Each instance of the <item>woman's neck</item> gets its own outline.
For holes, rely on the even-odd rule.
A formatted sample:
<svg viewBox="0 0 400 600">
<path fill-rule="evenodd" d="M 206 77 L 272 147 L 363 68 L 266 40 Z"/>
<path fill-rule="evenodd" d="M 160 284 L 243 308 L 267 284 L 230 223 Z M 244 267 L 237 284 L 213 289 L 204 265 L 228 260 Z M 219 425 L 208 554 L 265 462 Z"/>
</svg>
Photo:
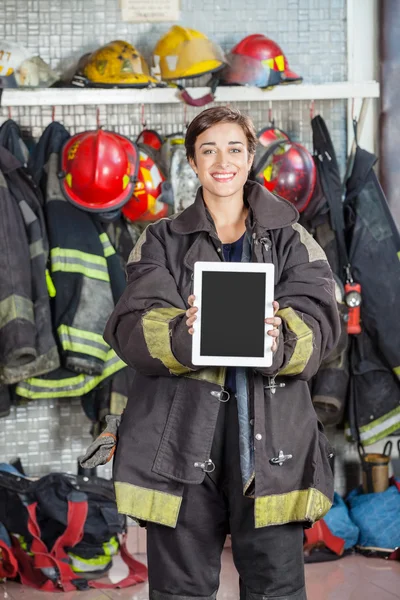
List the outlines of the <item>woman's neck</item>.
<svg viewBox="0 0 400 600">
<path fill-rule="evenodd" d="M 203 189 L 203 198 L 213 220 L 217 231 L 218 236 L 222 243 L 230 243 L 234 242 L 242 236 L 246 230 L 245 220 L 248 214 L 248 209 L 245 205 L 243 199 L 243 192 L 234 196 L 223 198 L 221 197 L 215 198 L 207 194 L 207 191 Z"/>
</svg>

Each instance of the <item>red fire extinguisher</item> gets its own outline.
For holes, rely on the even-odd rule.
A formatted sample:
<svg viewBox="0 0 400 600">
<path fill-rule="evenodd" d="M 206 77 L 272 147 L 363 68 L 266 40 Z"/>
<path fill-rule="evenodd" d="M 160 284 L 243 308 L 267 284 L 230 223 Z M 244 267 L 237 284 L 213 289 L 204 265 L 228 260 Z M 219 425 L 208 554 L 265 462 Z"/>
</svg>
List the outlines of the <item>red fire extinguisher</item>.
<svg viewBox="0 0 400 600">
<path fill-rule="evenodd" d="M 344 287 L 345 293 L 345 302 L 349 310 L 348 310 L 347 333 L 355 335 L 361 333 L 361 320 L 360 309 L 362 300 L 361 291 L 361 284 L 354 282 L 354 281 L 351 275 L 350 265 L 346 266 L 347 280 Z"/>
</svg>

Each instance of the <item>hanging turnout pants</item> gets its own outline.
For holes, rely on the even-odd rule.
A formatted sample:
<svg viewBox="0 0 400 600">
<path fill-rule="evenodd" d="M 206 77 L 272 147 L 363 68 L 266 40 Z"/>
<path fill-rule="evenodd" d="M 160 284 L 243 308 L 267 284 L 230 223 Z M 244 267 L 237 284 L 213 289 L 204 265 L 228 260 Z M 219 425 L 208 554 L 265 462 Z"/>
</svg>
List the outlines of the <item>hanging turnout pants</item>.
<svg viewBox="0 0 400 600">
<path fill-rule="evenodd" d="M 218 589 L 222 551 L 227 533 L 231 534 L 233 558 L 240 578 L 240 600 L 306 600 L 303 553 L 303 527 L 301 523 L 297 523 L 254 529 L 254 500 L 243 495 L 240 467 L 238 413 L 236 400 L 233 394 L 227 403 L 221 403 L 211 456 L 216 468 L 214 472 L 207 474 L 202 485 L 186 485 L 176 529 L 153 523 L 147 523 L 147 545 L 149 576 L 150 600 L 215 600 Z"/>
</svg>

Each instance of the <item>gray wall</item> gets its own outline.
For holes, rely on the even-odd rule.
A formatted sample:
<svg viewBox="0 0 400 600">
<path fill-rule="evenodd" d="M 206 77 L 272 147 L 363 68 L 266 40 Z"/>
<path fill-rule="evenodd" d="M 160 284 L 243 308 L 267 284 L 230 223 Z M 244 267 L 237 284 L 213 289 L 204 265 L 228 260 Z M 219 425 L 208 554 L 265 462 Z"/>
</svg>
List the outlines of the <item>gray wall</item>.
<svg viewBox="0 0 400 600">
<path fill-rule="evenodd" d="M 227 50 L 249 33 L 266 33 L 281 45 L 292 68 L 303 76 L 306 83 L 346 81 L 346 0 L 227 0 L 182 0 L 182 24 L 198 29 Z M 120 22 L 119 0 L 2 0 L 0 37 L 19 42 L 40 55 L 54 68 L 67 67 L 84 53 L 114 39 L 124 39 L 134 44 L 148 59 L 155 42 L 172 24 L 131 24 Z M 43 474 L 51 470 L 75 471 L 77 458 L 90 441 L 89 422 L 83 414 L 78 400 L 36 401 L 13 409 L 10 417 L 0 422 L 0 450 L 2 461 L 20 455 L 29 475 Z M 273 103 L 273 116 L 277 125 L 287 130 L 292 137 L 311 148 L 309 102 Z M 152 105 L 145 108 L 146 124 L 166 133 L 179 129 L 196 114 L 197 110 L 190 108 L 186 111 L 182 105 Z M 100 120 L 102 125 L 133 137 L 141 130 L 141 106 L 100 106 Z M 315 103 L 315 113 L 320 112 L 328 123 L 342 169 L 345 161 L 346 130 L 344 101 L 324 101 Z M 56 108 L 56 116 L 72 133 L 96 127 L 96 107 L 70 106 Z M 51 119 L 51 108 L 11 108 L 11 117 L 38 138 Z M 337 470 L 337 490 L 342 491 L 345 486 L 344 460 L 356 461 L 354 449 L 344 443 L 342 434 L 331 433 L 338 451 Z M 238 107 L 252 116 L 258 129 L 268 123 L 268 91 L 265 102 L 239 103 Z M 9 117 L 8 108 L 0 108 L 0 121 Z M 104 467 L 103 475 L 110 476 L 110 467 Z"/>
</svg>

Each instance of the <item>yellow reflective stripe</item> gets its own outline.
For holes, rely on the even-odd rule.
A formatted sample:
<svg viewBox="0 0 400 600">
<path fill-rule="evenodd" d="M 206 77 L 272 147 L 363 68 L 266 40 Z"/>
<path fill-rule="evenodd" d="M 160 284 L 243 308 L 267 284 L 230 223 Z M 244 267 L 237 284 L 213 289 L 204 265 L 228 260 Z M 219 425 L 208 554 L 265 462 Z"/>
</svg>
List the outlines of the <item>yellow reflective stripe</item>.
<svg viewBox="0 0 400 600">
<path fill-rule="evenodd" d="M 118 358 L 114 351 L 111 348 L 107 355 L 107 359 L 105 366 L 101 375 L 91 376 L 82 374 L 72 377 L 59 380 L 55 380 L 35 378 L 31 378 L 19 383 L 16 389 L 18 395 L 29 399 L 46 398 L 73 397 L 86 394 L 94 388 L 105 379 L 127 366 L 122 360 Z"/>
<path fill-rule="evenodd" d="M 279 310 L 277 315 L 280 316 L 287 326 L 296 336 L 296 340 L 294 350 L 290 359 L 286 366 L 277 374 L 282 375 L 295 375 L 303 372 L 313 352 L 313 334 L 312 330 L 298 315 L 291 307 Z"/>
<path fill-rule="evenodd" d="M 396 367 L 395 366 L 393 370 L 395 374 L 395 375 L 400 378 L 400 366 Z"/>
<path fill-rule="evenodd" d="M 87 355 L 92 356 L 101 360 L 106 360 L 107 352 L 106 350 L 102 350 L 94 347 L 87 344 L 65 340 L 61 340 L 63 350 Z"/>
<path fill-rule="evenodd" d="M 205 381 L 210 383 L 214 383 L 217 385 L 223 386 L 225 382 L 226 374 L 226 367 L 206 367 L 198 371 L 194 371 L 183 375 L 187 378 L 198 380 Z"/>
<path fill-rule="evenodd" d="M 35 324 L 33 305 L 32 301 L 28 298 L 15 294 L 13 294 L 0 301 L 0 329 L 7 325 L 8 323 L 18 319 L 22 319 Z"/>
<path fill-rule="evenodd" d="M 101 281 L 109 282 L 110 280 L 108 273 L 102 273 L 95 270 L 89 269 L 82 265 L 76 264 L 67 264 L 59 262 L 53 262 L 52 265 L 52 272 L 63 271 L 61 272 L 79 273 L 93 279 L 103 280 Z"/>
<path fill-rule="evenodd" d="M 82 261 L 101 266 L 107 268 L 107 264 L 104 258 L 100 256 L 73 249 L 65 249 L 57 247 L 51 250 L 51 257 L 60 258 L 74 258 L 82 260 Z"/>
<path fill-rule="evenodd" d="M 74 554 L 68 551 L 68 555 L 71 559 L 72 563 L 71 565 L 74 572 L 91 572 L 101 570 L 105 568 L 111 562 L 111 558 L 106 555 L 97 555 L 93 558 L 87 559 Z"/>
<path fill-rule="evenodd" d="M 154 522 L 171 527 L 176 527 L 179 512 L 182 500 L 182 497 L 167 493 L 138 486 L 124 482 L 116 482 L 114 485 L 118 510 L 119 512 L 141 520 Z"/>
<path fill-rule="evenodd" d="M 103 247 L 104 255 L 106 258 L 116 253 L 114 248 L 111 243 L 107 234 L 108 233 L 101 233 L 99 237 L 101 242 L 102 242 Z"/>
<path fill-rule="evenodd" d="M 295 521 L 298 522 L 307 521 L 312 523 L 322 518 L 330 510 L 332 503 L 327 496 L 315 488 L 310 488 L 303 490 L 297 490 L 287 493 L 255 498 L 254 514 L 255 516 L 255 527 L 258 528 L 269 526 L 279 525 Z"/>
<path fill-rule="evenodd" d="M 102 548 L 105 555 L 108 556 L 113 556 L 118 553 L 119 548 L 119 544 L 117 539 L 113 536 L 109 541 L 102 544 Z"/>
<path fill-rule="evenodd" d="M 119 415 L 123 412 L 126 407 L 128 401 L 128 397 L 122 394 L 115 392 L 111 392 L 110 399 L 110 414 L 115 415 Z"/>
<path fill-rule="evenodd" d="M 91 278 L 109 282 L 110 281 L 106 259 L 104 257 L 71 249 L 63 249 L 58 247 L 52 249 L 50 253 L 51 257 L 51 266 L 52 272 L 60 271 L 74 273 L 79 273 Z"/>
<path fill-rule="evenodd" d="M 144 315 L 142 319 L 142 324 L 145 341 L 151 358 L 159 359 L 163 364 L 172 374 L 179 375 L 192 371 L 177 361 L 172 352 L 171 345 L 171 339 L 169 327 L 170 322 L 176 317 L 185 313 L 184 309 L 170 308 L 160 308 L 151 310 Z"/>
<path fill-rule="evenodd" d="M 104 340 L 102 336 L 93 332 L 79 329 L 65 325 L 60 325 L 57 330 L 62 347 L 66 351 L 76 352 L 93 356 L 105 361 L 109 350 L 109 346 Z"/>
<path fill-rule="evenodd" d="M 68 337 L 75 337 L 80 338 L 91 341 L 101 346 L 108 351 L 109 350 L 109 346 L 105 341 L 102 335 L 97 333 L 86 330 L 82 330 L 74 327 L 65 325 L 64 324 L 59 326 L 57 330 L 60 335 L 64 335 Z"/>
<path fill-rule="evenodd" d="M 369 445 L 375 443 L 398 430 L 400 426 L 400 407 L 396 407 L 396 408 L 379 418 L 366 425 L 359 427 L 360 440 L 363 445 Z M 346 438 L 350 441 L 352 441 L 351 431 L 348 426 L 345 430 Z"/>
</svg>

